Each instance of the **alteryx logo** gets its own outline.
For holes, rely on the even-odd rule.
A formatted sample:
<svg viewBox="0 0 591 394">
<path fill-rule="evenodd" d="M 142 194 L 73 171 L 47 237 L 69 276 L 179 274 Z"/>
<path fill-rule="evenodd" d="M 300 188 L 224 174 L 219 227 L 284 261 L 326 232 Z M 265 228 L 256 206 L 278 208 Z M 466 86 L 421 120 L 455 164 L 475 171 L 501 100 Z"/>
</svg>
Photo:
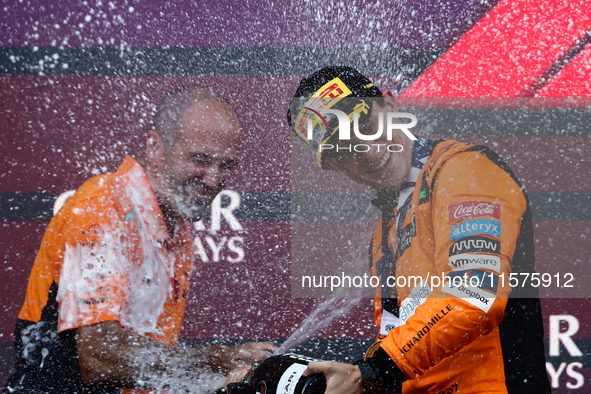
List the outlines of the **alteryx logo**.
<svg viewBox="0 0 591 394">
<path fill-rule="evenodd" d="M 501 222 L 496 220 L 486 219 L 475 219 L 471 220 L 465 221 L 457 225 L 450 228 L 450 237 L 451 241 L 456 241 L 470 235 L 479 234 L 485 234 L 500 238 L 501 236 Z"/>
</svg>

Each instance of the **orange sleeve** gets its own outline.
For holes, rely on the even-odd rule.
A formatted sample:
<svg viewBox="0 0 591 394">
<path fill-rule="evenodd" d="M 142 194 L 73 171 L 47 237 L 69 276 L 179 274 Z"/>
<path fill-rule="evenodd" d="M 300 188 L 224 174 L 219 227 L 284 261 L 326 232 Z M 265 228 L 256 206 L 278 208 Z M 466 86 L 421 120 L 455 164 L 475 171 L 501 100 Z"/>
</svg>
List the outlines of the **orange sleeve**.
<svg viewBox="0 0 591 394">
<path fill-rule="evenodd" d="M 122 323 L 121 314 L 128 286 L 129 264 L 125 246 L 126 232 L 123 219 L 111 199 L 103 196 L 84 200 L 73 205 L 64 234 L 65 247 L 62 270 L 59 279 L 59 289 L 56 301 L 60 302 L 58 332 L 105 321 L 117 320 Z"/>
<path fill-rule="evenodd" d="M 411 379 L 421 374 L 481 336 L 493 331 L 502 320 L 510 289 L 507 278 L 511 270 L 510 265 L 520 231 L 521 221 L 527 204 L 523 193 L 511 177 L 479 152 L 458 153 L 444 163 L 437 176 L 432 195 L 432 216 L 436 274 L 440 277 L 459 278 L 455 286 L 448 280 L 443 287 L 434 280 L 434 290 L 424 302 L 404 324 L 391 330 L 381 345 L 402 371 Z M 479 286 L 464 285 L 460 280 L 477 276 L 481 281 Z M 504 283 L 499 279 L 502 273 L 505 277 Z"/>
</svg>

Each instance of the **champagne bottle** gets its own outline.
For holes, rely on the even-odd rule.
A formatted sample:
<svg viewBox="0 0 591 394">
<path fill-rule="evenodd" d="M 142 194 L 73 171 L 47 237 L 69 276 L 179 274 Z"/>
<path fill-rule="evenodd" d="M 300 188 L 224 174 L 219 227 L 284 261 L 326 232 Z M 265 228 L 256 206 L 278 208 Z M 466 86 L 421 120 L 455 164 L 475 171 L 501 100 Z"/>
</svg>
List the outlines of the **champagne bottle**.
<svg viewBox="0 0 591 394">
<path fill-rule="evenodd" d="M 324 374 L 318 374 L 310 376 L 303 376 L 303 372 L 306 370 L 308 363 L 319 360 L 296 354 L 290 353 L 272 356 L 264 360 L 249 376 L 248 381 L 254 388 L 257 394 L 324 394 L 326 387 L 326 380 Z"/>
</svg>

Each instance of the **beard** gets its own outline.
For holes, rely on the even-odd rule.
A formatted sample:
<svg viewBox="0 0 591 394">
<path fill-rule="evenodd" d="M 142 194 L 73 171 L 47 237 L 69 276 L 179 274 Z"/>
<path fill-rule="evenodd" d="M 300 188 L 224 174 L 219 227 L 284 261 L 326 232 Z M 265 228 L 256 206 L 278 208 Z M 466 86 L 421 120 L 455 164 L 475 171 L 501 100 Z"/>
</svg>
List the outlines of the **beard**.
<svg viewBox="0 0 591 394">
<path fill-rule="evenodd" d="M 168 197 L 172 210 L 181 217 L 187 221 L 194 222 L 201 220 L 207 213 L 215 196 L 223 189 L 222 184 L 215 188 L 211 188 L 204 184 L 202 180 L 198 178 L 192 178 L 181 183 L 167 187 Z"/>
</svg>

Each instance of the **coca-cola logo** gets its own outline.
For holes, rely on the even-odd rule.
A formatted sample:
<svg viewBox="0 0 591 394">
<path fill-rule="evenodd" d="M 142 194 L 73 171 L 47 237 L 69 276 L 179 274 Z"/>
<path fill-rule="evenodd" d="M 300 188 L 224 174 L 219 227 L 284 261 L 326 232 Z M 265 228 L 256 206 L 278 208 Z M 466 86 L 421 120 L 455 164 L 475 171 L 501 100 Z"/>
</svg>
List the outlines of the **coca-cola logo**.
<svg viewBox="0 0 591 394">
<path fill-rule="evenodd" d="M 457 223 L 457 222 L 478 217 L 489 216 L 500 220 L 500 205 L 496 203 L 492 203 L 479 201 L 466 201 L 449 206 L 449 219 L 450 223 Z"/>
<path fill-rule="evenodd" d="M 460 218 L 468 216 L 481 215 L 494 215 L 494 207 L 492 204 L 483 203 L 473 206 L 465 206 L 462 204 L 457 207 L 454 212 L 454 218 Z"/>
</svg>

